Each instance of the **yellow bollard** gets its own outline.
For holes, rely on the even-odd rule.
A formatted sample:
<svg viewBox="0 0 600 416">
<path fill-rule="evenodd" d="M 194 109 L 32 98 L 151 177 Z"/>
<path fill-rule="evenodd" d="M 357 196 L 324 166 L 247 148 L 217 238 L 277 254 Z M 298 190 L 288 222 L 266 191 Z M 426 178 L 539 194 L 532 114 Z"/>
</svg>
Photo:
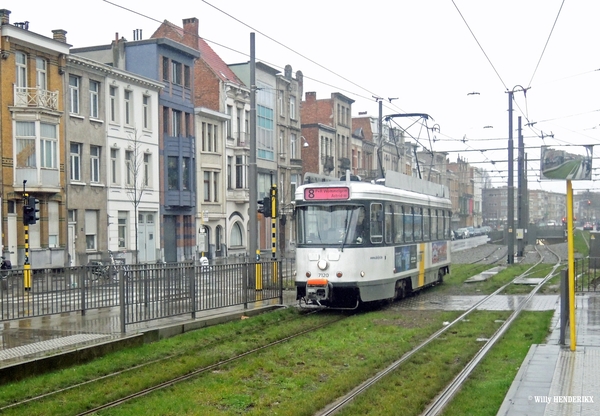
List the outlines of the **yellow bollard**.
<svg viewBox="0 0 600 416">
<path fill-rule="evenodd" d="M 257 260 L 256 267 L 256 274 L 255 278 L 256 282 L 256 290 L 260 292 L 263 288 L 262 287 L 262 265 L 260 262 L 260 250 L 256 250 L 256 262 Z"/>
</svg>

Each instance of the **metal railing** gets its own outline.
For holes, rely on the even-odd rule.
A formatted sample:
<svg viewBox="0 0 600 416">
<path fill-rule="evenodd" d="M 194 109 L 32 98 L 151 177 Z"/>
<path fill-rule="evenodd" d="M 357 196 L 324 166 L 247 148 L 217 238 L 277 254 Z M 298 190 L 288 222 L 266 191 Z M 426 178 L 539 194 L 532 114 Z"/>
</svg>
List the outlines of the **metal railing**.
<svg viewBox="0 0 600 416">
<path fill-rule="evenodd" d="M 19 87 L 15 85 L 14 88 L 14 105 L 17 107 L 31 107 L 46 108 L 54 110 L 58 110 L 58 91 L 53 91 L 37 88 L 33 88 Z"/>
<path fill-rule="evenodd" d="M 586 258 L 577 258 L 574 263 L 575 267 L 575 291 L 582 292 L 593 292 L 600 291 L 600 257 L 588 257 Z"/>
<path fill-rule="evenodd" d="M 197 312 L 240 305 L 247 309 L 248 304 L 277 298 L 283 304 L 283 290 L 292 290 L 294 286 L 293 277 L 294 259 L 281 259 L 256 262 L 235 262 L 205 266 L 193 263 L 172 263 L 121 265 L 108 265 L 104 270 L 95 265 L 61 268 L 31 269 L 31 288 L 24 288 L 23 269 L 16 268 L 1 271 L 3 275 L 0 284 L 0 317 L 2 321 L 73 312 L 80 312 L 83 316 L 87 310 L 118 307 L 120 311 L 121 331 L 124 332 L 127 325 L 170 317 L 189 314 L 193 320 Z"/>
</svg>

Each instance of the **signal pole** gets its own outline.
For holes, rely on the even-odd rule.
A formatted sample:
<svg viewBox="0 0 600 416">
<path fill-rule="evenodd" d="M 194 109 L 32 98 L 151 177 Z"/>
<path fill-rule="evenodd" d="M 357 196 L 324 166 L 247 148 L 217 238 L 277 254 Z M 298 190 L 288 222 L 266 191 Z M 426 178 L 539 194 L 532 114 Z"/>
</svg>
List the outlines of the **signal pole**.
<svg viewBox="0 0 600 416">
<path fill-rule="evenodd" d="M 27 181 L 23 179 L 23 192 L 24 196 L 23 203 L 23 213 L 24 235 L 24 245 L 25 249 L 24 266 L 23 274 L 24 278 L 24 290 L 28 293 L 31 289 L 31 272 L 29 260 L 29 226 L 31 215 L 35 216 L 35 213 L 30 212 L 29 200 L 29 196 L 26 192 L 25 186 Z"/>
</svg>

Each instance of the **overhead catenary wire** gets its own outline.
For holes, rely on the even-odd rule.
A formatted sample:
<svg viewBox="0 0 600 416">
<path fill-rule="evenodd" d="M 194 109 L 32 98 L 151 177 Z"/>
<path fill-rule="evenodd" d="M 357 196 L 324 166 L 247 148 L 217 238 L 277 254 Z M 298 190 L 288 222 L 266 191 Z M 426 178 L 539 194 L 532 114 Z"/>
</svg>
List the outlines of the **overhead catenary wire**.
<svg viewBox="0 0 600 416">
<path fill-rule="evenodd" d="M 374 94 L 367 88 L 322 65 L 304 54 L 301 53 L 257 29 L 256 29 L 237 18 L 213 5 L 207 1 L 203 0 L 204 3 L 233 19 L 239 23 L 255 31 L 268 39 L 289 50 L 312 63 L 326 70 L 334 75 L 360 89 L 368 92 L 369 96 L 348 90 L 320 80 L 314 77 L 304 76 L 304 78 L 323 85 L 362 99 L 370 101 L 370 96 L 380 94 Z M 503 86 L 506 88 L 505 82 L 487 53 L 455 2 L 452 3 L 488 62 Z M 541 63 L 544 52 L 549 44 L 551 37 L 563 7 L 564 1 L 563 1 L 553 24 L 552 30 L 547 39 L 544 48 L 531 79 L 530 84 L 532 83 L 535 74 Z M 153 18 L 145 14 L 123 6 L 108 0 L 102 0 L 107 3 L 127 11 L 162 24 L 165 22 Z M 242 55 L 247 57 L 248 54 L 209 39 L 202 37 L 202 39 L 210 43 Z M 548 132 L 534 127 L 532 122 L 529 127 L 533 133 L 543 140 L 549 137 Z M 487 161 L 492 162 L 492 159 L 487 158 L 485 154 L 489 150 L 477 149 L 463 141 L 463 145 L 466 147 L 465 151 L 479 151 Z M 429 136 L 429 147 L 423 146 L 424 150 L 428 147 L 429 151 L 433 151 L 433 142 L 440 140 L 437 136 L 444 136 L 438 133 L 432 141 Z M 396 108 L 404 112 L 402 109 L 390 100 L 390 103 L 384 103 L 386 109 Z M 265 63 L 279 69 L 283 69 L 283 67 L 263 60 Z M 417 120 L 421 128 L 427 128 L 426 123 L 422 123 L 421 120 Z M 454 139 L 458 144 L 462 141 L 459 139 Z M 585 74 L 594 71 L 588 71 L 580 74 Z M 527 113 L 527 108 L 524 112 L 521 109 L 521 113 Z M 558 137 L 553 139 L 559 141 Z M 528 117 L 524 118 L 529 122 Z M 196 32 L 194 35 L 199 36 Z"/>
</svg>

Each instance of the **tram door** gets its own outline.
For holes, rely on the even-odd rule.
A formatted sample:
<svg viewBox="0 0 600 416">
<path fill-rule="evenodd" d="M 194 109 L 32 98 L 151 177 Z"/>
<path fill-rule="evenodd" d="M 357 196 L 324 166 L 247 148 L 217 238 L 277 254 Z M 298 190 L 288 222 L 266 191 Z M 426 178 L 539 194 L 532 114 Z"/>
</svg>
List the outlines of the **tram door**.
<svg viewBox="0 0 600 416">
<path fill-rule="evenodd" d="M 138 212 L 138 262 L 152 262 L 156 260 L 156 241 L 155 218 L 155 213 L 151 212 Z"/>
</svg>

